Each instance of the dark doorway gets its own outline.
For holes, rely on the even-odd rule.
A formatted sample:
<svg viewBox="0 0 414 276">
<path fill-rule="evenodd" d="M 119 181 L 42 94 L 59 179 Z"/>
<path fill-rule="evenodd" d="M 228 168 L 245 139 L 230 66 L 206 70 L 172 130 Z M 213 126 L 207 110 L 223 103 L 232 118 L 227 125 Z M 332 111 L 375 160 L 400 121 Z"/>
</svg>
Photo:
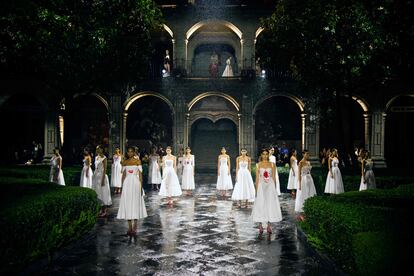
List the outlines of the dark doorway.
<svg viewBox="0 0 414 276">
<path fill-rule="evenodd" d="M 217 158 L 223 146 L 227 148 L 227 154 L 231 157 L 232 169 L 234 169 L 235 163 L 235 159 L 238 153 L 237 128 L 234 122 L 228 119 L 223 119 L 219 120 L 215 123 L 207 119 L 199 119 L 191 125 L 191 145 L 192 151 L 195 156 L 196 170 L 198 172 L 217 172 Z"/>
</svg>

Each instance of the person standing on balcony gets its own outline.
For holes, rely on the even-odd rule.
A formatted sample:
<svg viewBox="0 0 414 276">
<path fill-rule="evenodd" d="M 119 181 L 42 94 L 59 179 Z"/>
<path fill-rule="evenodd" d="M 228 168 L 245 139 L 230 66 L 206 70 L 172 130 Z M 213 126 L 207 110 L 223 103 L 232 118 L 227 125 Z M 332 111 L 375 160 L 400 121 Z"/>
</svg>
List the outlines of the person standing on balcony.
<svg viewBox="0 0 414 276">
<path fill-rule="evenodd" d="M 226 61 L 226 66 L 224 71 L 222 75 L 222 77 L 232 77 L 234 76 L 233 71 L 231 64 L 231 59 L 232 61 L 231 55 Z"/>
</svg>

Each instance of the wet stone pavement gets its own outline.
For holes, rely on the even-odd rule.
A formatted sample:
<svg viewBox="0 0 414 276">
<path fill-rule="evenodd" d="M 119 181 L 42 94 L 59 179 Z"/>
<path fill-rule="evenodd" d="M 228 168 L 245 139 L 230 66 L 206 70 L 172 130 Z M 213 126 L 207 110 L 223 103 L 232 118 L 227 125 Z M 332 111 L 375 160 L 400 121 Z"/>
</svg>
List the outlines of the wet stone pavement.
<svg viewBox="0 0 414 276">
<path fill-rule="evenodd" d="M 145 197 L 148 217 L 139 221 L 137 239 L 131 239 L 126 235 L 127 222 L 116 219 L 120 195 L 113 196 L 113 205 L 110 209 L 110 216 L 106 219 L 99 219 L 94 229 L 79 241 L 63 249 L 50 267 L 40 273 L 46 275 L 162 275 L 326 275 L 333 274 L 326 270 L 305 244 L 298 238 L 293 209 L 295 203 L 287 193 L 280 197 L 283 216 L 283 221 L 273 224 L 273 233 L 268 241 L 265 232 L 262 240 L 258 238 L 258 228 L 250 221 L 251 208 L 239 209 L 229 198 L 223 199 L 217 196 L 214 184 L 202 184 L 197 187 L 194 196 L 188 197 L 183 196 L 176 201 L 173 208 L 168 207 L 165 201 L 155 192 L 148 191 Z M 204 180 L 199 178 L 197 182 L 201 184 Z"/>
</svg>

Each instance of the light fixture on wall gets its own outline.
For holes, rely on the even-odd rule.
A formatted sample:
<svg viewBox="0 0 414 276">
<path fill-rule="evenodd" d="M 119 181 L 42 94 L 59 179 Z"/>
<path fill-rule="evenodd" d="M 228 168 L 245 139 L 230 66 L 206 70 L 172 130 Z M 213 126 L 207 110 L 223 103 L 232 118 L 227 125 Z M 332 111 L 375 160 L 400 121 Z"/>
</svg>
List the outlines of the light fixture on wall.
<svg viewBox="0 0 414 276">
<path fill-rule="evenodd" d="M 267 71 L 263 70 L 262 69 L 260 77 L 261 76 L 263 78 L 267 77 L 266 76 L 266 72 Z"/>
</svg>

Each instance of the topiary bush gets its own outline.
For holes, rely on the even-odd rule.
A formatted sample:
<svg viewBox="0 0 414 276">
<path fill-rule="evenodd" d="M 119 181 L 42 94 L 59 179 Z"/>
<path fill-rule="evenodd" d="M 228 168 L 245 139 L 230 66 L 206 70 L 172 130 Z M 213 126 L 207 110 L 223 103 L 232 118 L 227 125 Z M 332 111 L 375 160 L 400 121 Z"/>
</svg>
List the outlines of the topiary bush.
<svg viewBox="0 0 414 276">
<path fill-rule="evenodd" d="M 55 250 L 71 241 L 76 240 L 92 228 L 95 224 L 100 205 L 99 205 L 95 191 L 87 188 L 75 187 L 65 187 L 50 183 L 22 182 L 14 181 L 4 185 L 5 179 L 3 178 L 2 188 L 14 186 L 14 191 L 27 191 L 21 194 L 8 194 L 13 199 L 2 205 L 0 212 L 0 259 L 2 260 L 1 273 L 15 273 L 22 269 L 30 262 L 40 257 L 49 256 Z"/>
<path fill-rule="evenodd" d="M 305 220 L 301 224 L 308 237 L 308 241 L 316 248 L 325 252 L 347 273 L 362 275 L 366 275 L 368 267 L 380 267 L 386 266 L 388 270 L 381 268 L 381 271 L 391 271 L 402 264 L 413 260 L 410 253 L 405 253 L 406 249 L 413 245 L 413 235 L 410 231 L 414 201 L 414 185 L 407 185 L 391 190 L 372 190 L 361 192 L 352 192 L 331 196 L 312 197 L 306 201 L 304 206 Z M 383 261 L 386 256 L 396 261 L 390 263 Z M 381 241 L 381 237 L 387 237 L 387 242 Z M 372 250 L 377 250 L 375 254 L 370 256 Z M 371 233 L 376 232 L 379 238 Z M 373 243 L 377 246 L 370 248 Z"/>
</svg>

